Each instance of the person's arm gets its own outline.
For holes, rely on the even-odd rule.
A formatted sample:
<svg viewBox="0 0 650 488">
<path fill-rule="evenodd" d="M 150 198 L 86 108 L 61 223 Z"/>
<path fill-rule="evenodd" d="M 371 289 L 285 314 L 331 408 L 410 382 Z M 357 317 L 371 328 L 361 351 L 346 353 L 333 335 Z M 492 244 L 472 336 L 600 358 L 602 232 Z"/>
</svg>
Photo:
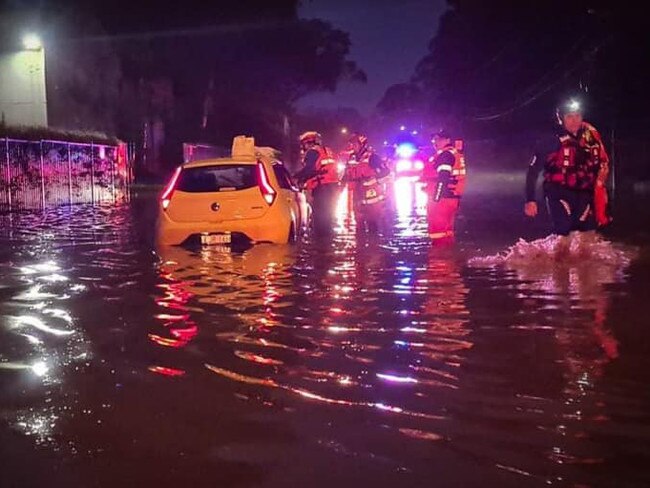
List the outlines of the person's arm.
<svg viewBox="0 0 650 488">
<path fill-rule="evenodd" d="M 446 151 L 437 158 L 436 173 L 436 187 L 434 193 L 434 201 L 439 202 L 443 196 L 444 192 L 452 176 L 453 166 L 455 162 L 455 157 L 450 151 Z"/>
<path fill-rule="evenodd" d="M 525 215 L 531 218 L 537 217 L 538 209 L 536 198 L 536 189 L 538 177 L 543 167 L 542 159 L 536 152 L 533 156 L 529 165 L 526 180 L 526 201 L 524 209 Z"/>
<path fill-rule="evenodd" d="M 526 194 L 526 202 L 536 202 L 536 188 L 539 175 L 543 168 L 543 159 L 538 152 L 535 152 L 530 161 L 527 172 L 525 192 Z"/>
<path fill-rule="evenodd" d="M 537 216 L 538 212 L 536 197 L 536 188 L 540 172 L 544 169 L 545 163 L 549 155 L 553 152 L 558 150 L 559 141 L 556 135 L 549 134 L 537 141 L 534 152 L 529 164 L 526 177 L 525 194 L 526 200 L 524 212 L 527 216 L 532 218 Z"/>
<path fill-rule="evenodd" d="M 309 149 L 306 153 L 304 157 L 303 164 L 303 168 L 295 174 L 295 179 L 302 182 L 303 182 L 316 175 L 316 164 L 319 158 L 319 152 L 313 149 Z"/>
<path fill-rule="evenodd" d="M 383 178 L 389 175 L 390 171 L 386 164 L 385 164 L 383 159 L 375 153 L 370 156 L 369 163 L 370 165 L 377 174 L 377 178 Z"/>
<path fill-rule="evenodd" d="M 544 169 L 545 163 L 550 154 L 559 150 L 559 140 L 556 134 L 549 133 L 549 134 L 541 138 L 536 142 L 532 158 L 530 160 L 527 172 L 525 194 L 527 203 L 532 202 L 536 202 L 536 190 L 538 178 L 540 173 Z"/>
</svg>

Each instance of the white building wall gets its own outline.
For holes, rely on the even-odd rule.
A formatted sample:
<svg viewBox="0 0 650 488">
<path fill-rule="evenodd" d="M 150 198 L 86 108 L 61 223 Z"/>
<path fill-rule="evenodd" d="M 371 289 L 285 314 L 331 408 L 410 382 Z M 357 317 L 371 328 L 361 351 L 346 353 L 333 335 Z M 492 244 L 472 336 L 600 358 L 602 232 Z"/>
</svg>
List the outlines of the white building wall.
<svg viewBox="0 0 650 488">
<path fill-rule="evenodd" d="M 45 54 L 43 49 L 30 51 L 25 50 L 11 53 L 0 53 L 0 121 L 4 120 L 5 124 L 9 125 L 48 126 L 45 72 Z"/>
</svg>

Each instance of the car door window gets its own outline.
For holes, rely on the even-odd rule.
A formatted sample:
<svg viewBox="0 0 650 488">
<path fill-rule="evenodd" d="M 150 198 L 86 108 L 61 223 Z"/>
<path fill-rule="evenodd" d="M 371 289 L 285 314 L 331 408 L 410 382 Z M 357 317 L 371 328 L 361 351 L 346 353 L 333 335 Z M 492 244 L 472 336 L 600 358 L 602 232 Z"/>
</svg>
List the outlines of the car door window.
<svg viewBox="0 0 650 488">
<path fill-rule="evenodd" d="M 274 172 L 279 184 L 281 189 L 284 189 L 292 191 L 296 191 L 296 188 L 288 172 L 283 165 L 278 163 L 273 165 Z"/>
</svg>

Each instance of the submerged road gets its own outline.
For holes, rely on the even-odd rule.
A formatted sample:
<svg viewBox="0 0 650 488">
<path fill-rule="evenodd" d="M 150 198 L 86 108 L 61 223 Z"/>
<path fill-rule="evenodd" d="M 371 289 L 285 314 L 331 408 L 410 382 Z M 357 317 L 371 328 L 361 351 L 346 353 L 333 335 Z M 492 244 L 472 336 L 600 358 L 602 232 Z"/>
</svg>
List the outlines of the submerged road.
<svg viewBox="0 0 650 488">
<path fill-rule="evenodd" d="M 157 250 L 151 241 L 155 199 L 144 195 L 119 208 L 72 207 L 37 214 L 0 217 L 0 487 L 122 487 L 338 486 L 415 487 L 500 486 L 641 487 L 650 485 L 650 334 L 648 325 L 649 237 L 646 228 L 623 218 L 610 239 L 617 243 L 582 263 L 540 264 L 539 250 L 512 263 L 467 265 L 471 259 L 505 250 L 519 237 L 541 237 L 546 222 L 527 223 L 521 214 L 519 195 L 470 193 L 462 210 L 459 241 L 453 248 L 432 248 L 428 241 L 421 194 L 411 184 L 402 184 L 389 227 L 378 235 L 359 234 L 342 218 L 332 238 L 289 246 L 262 245 L 243 251 L 177 248 Z M 621 256 L 635 256 L 629 266 Z"/>
</svg>

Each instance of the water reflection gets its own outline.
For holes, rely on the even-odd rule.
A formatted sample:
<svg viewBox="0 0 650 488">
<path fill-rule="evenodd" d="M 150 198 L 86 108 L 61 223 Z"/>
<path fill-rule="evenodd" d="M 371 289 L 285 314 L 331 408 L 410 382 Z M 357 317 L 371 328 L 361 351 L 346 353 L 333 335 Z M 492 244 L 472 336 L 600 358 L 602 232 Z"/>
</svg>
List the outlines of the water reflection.
<svg viewBox="0 0 650 488">
<path fill-rule="evenodd" d="M 583 263 L 575 266 L 560 265 L 546 271 L 524 266 L 517 266 L 518 276 L 522 284 L 518 287 L 524 294 L 538 302 L 543 311 L 539 321 L 542 326 L 550 325 L 557 345 L 557 363 L 561 366 L 563 381 L 562 391 L 563 407 L 559 413 L 556 425 L 546 427 L 554 430 L 557 441 L 546 453 L 550 460 L 561 465 L 568 464 L 602 464 L 609 450 L 592 444 L 590 431 L 598 429 L 598 425 L 608 422 L 607 405 L 598 383 L 607 365 L 619 356 L 618 342 L 607 325 L 607 314 L 611 298 L 605 286 L 622 280 L 621 269 L 615 265 L 603 265 L 595 269 L 592 265 Z"/>
<path fill-rule="evenodd" d="M 498 264 L 494 267 L 476 271 L 479 282 L 484 278 L 499 284 L 500 291 L 512 298 L 513 311 L 519 309 L 519 316 L 506 327 L 514 334 L 527 334 L 521 347 L 532 352 L 525 362 L 529 369 L 525 378 L 534 384 L 515 386 L 518 400 L 512 405 L 534 423 L 527 428 L 535 432 L 537 451 L 533 457 L 519 456 L 518 464 L 497 464 L 500 468 L 527 477 L 534 476 L 550 484 L 564 484 L 567 479 L 589 486 L 598 478 L 592 473 L 582 472 L 579 467 L 605 464 L 611 448 L 597 437 L 610 420 L 606 395 L 600 383 L 608 365 L 619 357 L 619 344 L 608 323 L 607 317 L 613 294 L 611 286 L 626 281 L 626 271 L 632 251 L 624 251 L 599 240 L 576 244 L 575 258 L 572 241 L 570 254 L 559 259 L 555 246 L 549 246 L 553 238 L 529 244 L 522 242 L 498 259 L 480 259 L 474 263 Z M 552 464 L 544 469 L 539 465 L 539 454 Z M 503 338 L 510 334 L 502 331 Z"/>
<path fill-rule="evenodd" d="M 393 189 L 394 193 L 394 200 L 397 214 L 400 219 L 411 216 L 413 214 L 420 216 L 426 216 L 428 196 L 424 188 L 424 184 L 418 181 L 405 177 L 396 178 Z"/>
<path fill-rule="evenodd" d="M 125 257 L 134 252 L 130 242 L 131 226 L 124 208 L 65 207 L 42 213 L 31 213 L 1 217 L 0 236 L 4 258 L 0 267 L 0 315 L 4 324 L 0 331 L 0 379 L 3 385 L 3 404 L 12 407 L 3 411 L 3 418 L 9 425 L 33 438 L 36 443 L 57 450 L 65 446 L 75 450 L 69 442 L 60 442 L 60 425 L 71 421 L 78 413 L 78 390 L 71 380 L 81 374 L 96 360 L 93 342 L 90 335 L 97 321 L 104 322 L 110 313 L 92 317 L 91 321 L 82 320 L 80 312 L 86 310 L 90 295 L 99 291 L 99 304 L 115 300 L 115 293 L 123 293 L 129 283 L 134 284 L 133 268 L 128 274 L 119 271 L 130 267 Z"/>
<path fill-rule="evenodd" d="M 0 332 L 0 337 L 5 346 L 0 364 L 0 378 L 7 389 L 24 388 L 38 399 L 35 403 L 16 409 L 8 420 L 14 427 L 33 437 L 38 445 L 54 442 L 54 431 L 65 410 L 65 402 L 60 402 L 60 394 L 52 387 L 62 384 L 69 367 L 88 361 L 91 357 L 90 345 L 84 330 L 79 327 L 68 308 L 69 301 L 80 292 L 80 288 L 68 276 L 69 271 L 53 260 L 40 261 L 32 259 L 21 259 L 20 265 L 4 265 L 0 267 L 0 273 L 3 277 L 3 290 L 9 292 L 9 300 L 0 303 L 0 311 L 6 325 Z M 47 257 L 51 257 L 50 253 L 44 252 Z"/>
<path fill-rule="evenodd" d="M 416 183 L 397 182 L 392 226 L 375 233 L 358 232 L 343 196 L 335 233 L 327 240 L 312 239 L 297 246 L 257 246 L 247 250 L 162 248 L 153 252 L 145 237 L 150 215 L 137 207 L 64 211 L 47 216 L 15 217 L 11 226 L 0 229 L 5 259 L 0 266 L 0 378 L 4 383 L 2 420 L 46 450 L 55 450 L 82 474 L 79 486 L 129 484 L 132 473 L 142 485 L 170 486 L 192 480 L 198 486 L 211 486 L 214 474 L 227 470 L 225 486 L 248 479 L 244 473 L 264 473 L 255 483 L 284 486 L 325 474 L 336 464 L 345 475 L 358 471 L 364 481 L 393 486 L 424 486 L 434 478 L 444 486 L 600 485 L 641 479 L 640 469 L 612 457 L 612 440 L 642 450 L 647 437 L 639 426 L 650 403 L 631 368 L 622 363 L 628 353 L 609 314 L 616 294 L 630 291 L 624 266 L 616 260 L 611 266 L 554 266 L 536 259 L 467 267 L 468 254 L 456 248 L 432 249 L 427 235 L 424 194 Z M 612 383 L 612 369 L 618 368 L 625 382 Z M 644 356 L 634 366 L 648 366 Z"/>
<path fill-rule="evenodd" d="M 404 422 L 394 419 L 396 435 L 435 441 L 448 437 L 440 433 L 446 413 L 436 391 L 458 388 L 458 376 L 470 347 L 469 313 L 465 304 L 467 290 L 461 274 L 462 257 L 430 249 L 421 205 L 397 216 L 395 230 L 382 234 L 358 233 L 342 197 L 337 232 L 327 242 L 310 242 L 299 248 L 260 245 L 239 254 L 218 249 L 187 250 L 180 248 L 161 248 L 156 302 L 160 309 L 155 316 L 158 322 L 148 337 L 162 348 L 201 350 L 204 368 L 226 381 L 241 385 L 237 395 L 264 405 L 278 390 L 306 404 L 293 404 L 292 409 L 304 409 L 315 402 L 355 410 L 370 409 L 404 418 Z M 187 359 L 176 353 L 149 366 L 149 371 L 176 378 L 187 374 Z M 188 341 L 179 340 L 178 330 L 194 331 Z M 416 195 L 418 187 L 407 181 L 409 189 Z M 379 430 L 384 417 L 375 418 Z"/>
</svg>

